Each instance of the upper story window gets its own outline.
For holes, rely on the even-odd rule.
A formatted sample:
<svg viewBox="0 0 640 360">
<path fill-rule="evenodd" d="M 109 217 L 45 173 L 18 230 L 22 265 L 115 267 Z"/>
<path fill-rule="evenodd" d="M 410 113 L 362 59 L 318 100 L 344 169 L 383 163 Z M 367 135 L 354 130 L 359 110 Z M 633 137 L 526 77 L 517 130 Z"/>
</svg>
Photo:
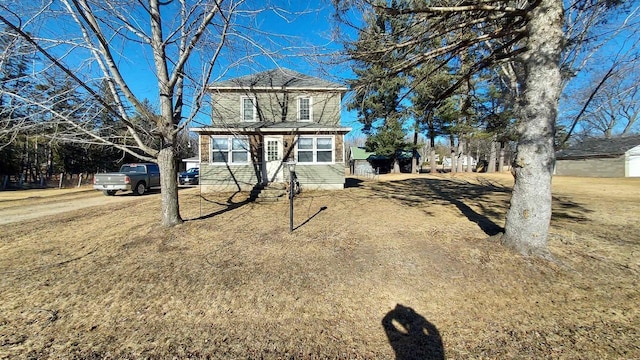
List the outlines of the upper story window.
<svg viewBox="0 0 640 360">
<path fill-rule="evenodd" d="M 312 101 L 311 97 L 298 97 L 297 102 L 297 117 L 298 121 L 312 121 Z"/>
<path fill-rule="evenodd" d="M 247 121 L 249 122 L 256 121 L 257 111 L 255 103 L 256 103 L 255 98 L 247 97 L 241 97 L 241 117 L 242 121 Z"/>
<path fill-rule="evenodd" d="M 211 141 L 212 145 L 212 163 L 217 164 L 245 164 L 249 163 L 250 156 L 249 153 L 249 140 L 245 137 L 223 136 L 213 136 Z"/>
<path fill-rule="evenodd" d="M 334 163 L 334 138 L 331 136 L 318 136 L 316 137 L 299 137 L 297 144 L 297 154 L 296 158 L 299 163 Z"/>
</svg>

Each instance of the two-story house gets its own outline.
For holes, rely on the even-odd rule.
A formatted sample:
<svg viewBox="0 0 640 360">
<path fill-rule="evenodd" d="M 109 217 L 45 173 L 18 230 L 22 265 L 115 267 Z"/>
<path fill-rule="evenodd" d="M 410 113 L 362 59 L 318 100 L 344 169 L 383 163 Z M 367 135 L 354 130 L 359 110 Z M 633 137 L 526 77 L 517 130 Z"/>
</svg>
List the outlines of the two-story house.
<svg viewBox="0 0 640 360">
<path fill-rule="evenodd" d="M 339 84 L 280 68 L 215 83 L 208 87 L 212 94 L 212 117 L 211 126 L 190 129 L 199 134 L 200 166 L 200 181 L 203 191 L 250 190 L 256 185 L 287 181 L 289 174 L 286 165 L 288 161 L 296 161 L 295 173 L 303 189 L 343 189 L 345 181 L 344 135 L 352 129 L 340 125 L 341 100 L 347 88 Z"/>
</svg>

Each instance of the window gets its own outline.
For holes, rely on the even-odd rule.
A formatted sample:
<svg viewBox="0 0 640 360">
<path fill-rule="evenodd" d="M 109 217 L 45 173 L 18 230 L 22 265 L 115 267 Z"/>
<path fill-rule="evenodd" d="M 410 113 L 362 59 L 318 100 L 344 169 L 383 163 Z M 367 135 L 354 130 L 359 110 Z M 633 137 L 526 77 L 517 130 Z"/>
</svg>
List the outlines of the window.
<svg viewBox="0 0 640 360">
<path fill-rule="evenodd" d="M 159 166 L 156 164 L 148 164 L 147 167 L 147 173 L 150 174 L 159 174 Z"/>
<path fill-rule="evenodd" d="M 299 137 L 297 145 L 297 162 L 302 163 L 333 163 L 333 137 Z"/>
<path fill-rule="evenodd" d="M 280 160 L 279 153 L 279 141 L 277 140 L 268 140 L 267 143 L 267 161 L 275 161 Z"/>
<path fill-rule="evenodd" d="M 298 120 L 301 121 L 311 121 L 312 119 L 312 108 L 311 97 L 299 97 L 298 100 Z"/>
<path fill-rule="evenodd" d="M 144 165 L 128 164 L 130 165 L 123 165 L 120 170 L 120 172 L 131 173 L 141 173 L 145 174 L 146 170 Z"/>
<path fill-rule="evenodd" d="M 225 137 L 212 137 L 212 154 L 211 159 L 214 164 L 247 164 L 249 161 L 249 142 L 247 138 Z"/>
<path fill-rule="evenodd" d="M 255 104 L 255 99 L 248 97 L 241 97 L 241 117 L 242 121 L 255 121 L 257 113 L 257 110 Z"/>
</svg>

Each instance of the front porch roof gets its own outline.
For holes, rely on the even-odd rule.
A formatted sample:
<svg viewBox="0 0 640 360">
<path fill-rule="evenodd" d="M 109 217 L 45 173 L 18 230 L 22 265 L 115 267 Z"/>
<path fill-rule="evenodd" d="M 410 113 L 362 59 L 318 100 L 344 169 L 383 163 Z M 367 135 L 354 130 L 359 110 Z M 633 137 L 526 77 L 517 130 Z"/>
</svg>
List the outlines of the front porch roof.
<svg viewBox="0 0 640 360">
<path fill-rule="evenodd" d="M 190 131 L 198 133 L 259 133 L 303 133 L 307 134 L 312 133 L 340 133 L 345 134 L 352 130 L 350 127 L 346 127 L 323 124 L 304 122 L 245 122 L 239 123 L 215 126 L 190 128 Z"/>
</svg>

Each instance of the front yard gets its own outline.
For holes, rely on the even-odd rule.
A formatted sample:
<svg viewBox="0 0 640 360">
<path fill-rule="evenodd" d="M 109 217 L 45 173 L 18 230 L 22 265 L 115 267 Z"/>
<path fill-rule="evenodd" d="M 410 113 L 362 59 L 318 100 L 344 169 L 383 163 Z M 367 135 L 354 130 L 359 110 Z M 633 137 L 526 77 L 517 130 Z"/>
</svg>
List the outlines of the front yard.
<svg viewBox="0 0 640 360">
<path fill-rule="evenodd" d="M 143 197 L 138 201 L 111 204 L 19 223 L 0 225 L 0 358 L 346 358 L 353 359 L 434 358 L 544 358 L 603 359 L 640 358 L 640 289 L 638 285 L 640 266 L 640 179 L 554 178 L 554 212 L 549 245 L 556 262 L 519 257 L 486 238 L 500 231 L 509 199 L 511 175 L 381 176 L 380 180 L 349 179 L 345 191 L 303 192 L 295 201 L 295 232 L 289 233 L 288 202 L 264 205 L 244 201 L 247 194 L 202 194 L 196 189 L 181 191 L 181 210 L 186 224 L 170 229 L 160 228 L 159 197 Z"/>
</svg>

